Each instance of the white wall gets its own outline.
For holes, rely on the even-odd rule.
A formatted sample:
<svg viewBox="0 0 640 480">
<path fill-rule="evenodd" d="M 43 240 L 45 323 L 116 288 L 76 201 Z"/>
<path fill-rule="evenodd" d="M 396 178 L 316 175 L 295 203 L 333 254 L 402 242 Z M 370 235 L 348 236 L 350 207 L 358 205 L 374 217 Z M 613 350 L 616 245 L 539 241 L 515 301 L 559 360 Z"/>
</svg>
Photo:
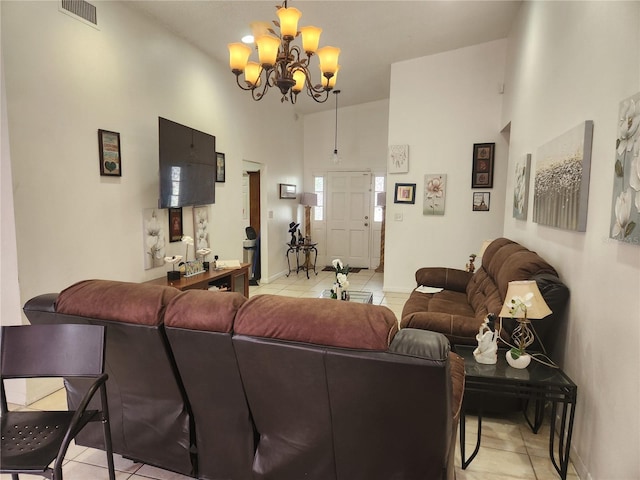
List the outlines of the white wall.
<svg viewBox="0 0 640 480">
<path fill-rule="evenodd" d="M 503 80 L 507 41 L 499 40 L 479 45 L 398 63 L 392 64 L 388 145 L 409 144 L 409 173 L 388 175 L 385 269 L 384 288 L 390 291 L 409 291 L 415 287 L 414 271 L 420 267 L 433 265 L 463 269 L 471 253 L 477 253 L 484 239 L 490 239 L 501 235 L 505 200 L 505 184 L 508 147 L 500 132 L 502 128 L 501 119 L 502 95 L 498 92 Z M 473 143 L 495 142 L 494 189 L 471 189 Z M 447 174 L 445 216 L 423 216 L 424 174 Z M 417 183 L 416 205 L 393 204 L 393 188 L 395 183 Z M 475 190 L 491 192 L 490 212 L 472 212 L 472 194 Z"/>
<path fill-rule="evenodd" d="M 336 120 L 335 99 L 332 94 L 328 101 L 333 103 L 334 109 L 304 116 L 304 191 L 313 191 L 313 176 L 326 176 L 329 171 L 369 171 L 373 174 L 386 175 L 386 161 L 389 101 L 385 100 L 352 106 L 338 108 L 338 139 L 337 143 L 340 160 L 338 165 L 334 164 L 330 157 L 334 149 Z M 326 258 L 326 222 L 313 222 L 312 227 L 314 241 L 318 240 L 318 265 L 328 265 L 332 259 Z M 373 266 L 378 266 L 379 249 L 379 232 L 373 232 L 374 227 L 371 232 L 378 237 L 372 241 L 376 246 L 372 253 Z M 340 92 L 338 106 L 341 99 L 349 92 Z M 303 220 L 303 210 L 301 206 L 299 221 Z"/>
<path fill-rule="evenodd" d="M 137 282 L 162 276 L 169 267 L 144 271 L 143 252 L 142 209 L 158 206 L 158 115 L 215 135 L 218 150 L 226 153 L 226 184 L 217 184 L 215 205 L 210 206 L 210 230 L 212 250 L 222 258 L 242 258 L 244 233 L 242 214 L 242 159 L 265 164 L 263 179 L 264 213 L 262 246 L 268 260 L 262 278 L 281 274 L 287 267 L 280 246 L 286 241 L 292 206 L 277 201 L 278 182 L 302 184 L 302 122 L 297 120 L 275 92 L 258 104 L 237 87 L 227 65 L 217 64 L 195 48 L 119 2 L 96 2 L 100 29 L 95 29 L 57 11 L 57 2 L 2 2 L 2 49 L 7 98 L 8 131 L 3 123 L 3 137 L 9 132 L 18 259 L 19 299 L 13 294 L 14 308 L 37 294 L 59 291 L 72 283 L 87 278 L 114 279 Z M 121 133 L 123 176 L 119 178 L 99 177 L 97 134 L 99 128 Z M 193 233 L 192 208 L 183 209 L 185 234 Z M 167 254 L 185 252 L 181 242 L 168 245 Z M 3 183 L 6 163 L 3 145 Z M 268 221 L 266 209 L 273 211 Z"/>
<path fill-rule="evenodd" d="M 640 374 L 640 247 L 609 239 L 615 151 L 619 102 L 640 90 L 640 2 L 631 2 L 532 2 L 524 4 L 509 39 L 503 123 L 511 120 L 511 148 L 507 192 L 513 189 L 513 162 L 520 154 L 533 153 L 531 167 L 535 168 L 537 148 L 585 120 L 594 120 L 593 148 L 589 192 L 589 207 L 586 233 L 578 233 L 539 225 L 531 222 L 533 193 L 529 197 L 529 221 L 517 221 L 511 217 L 510 204 L 505 207 L 504 234 L 536 250 L 556 268 L 571 290 L 570 306 L 561 343 L 564 347 L 558 354 L 564 369 L 578 386 L 576 422 L 574 430 L 572 459 L 582 479 L 629 480 L 640 478 L 640 415 Z"/>
</svg>

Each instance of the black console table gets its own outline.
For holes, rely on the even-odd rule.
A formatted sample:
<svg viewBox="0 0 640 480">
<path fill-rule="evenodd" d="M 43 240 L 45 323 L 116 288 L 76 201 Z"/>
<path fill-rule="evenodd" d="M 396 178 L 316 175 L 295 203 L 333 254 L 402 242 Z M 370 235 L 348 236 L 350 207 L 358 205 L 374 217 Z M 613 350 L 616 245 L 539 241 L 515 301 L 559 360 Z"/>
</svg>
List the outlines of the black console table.
<svg viewBox="0 0 640 480">
<path fill-rule="evenodd" d="M 525 400 L 525 419 L 536 434 L 544 419 L 544 404 L 551 401 L 551 424 L 549 444 L 549 453 L 552 462 L 561 479 L 566 480 L 577 395 L 577 386 L 561 369 L 549 367 L 533 360 L 526 369 L 515 369 L 507 364 L 504 350 L 499 350 L 497 365 L 488 365 L 477 363 L 473 355 L 474 346 L 455 346 L 454 351 L 463 357 L 465 362 L 465 395 L 469 392 L 519 398 Z M 464 399 L 460 416 L 460 443 L 462 468 L 466 469 L 478 453 L 480 447 L 482 416 L 482 410 L 478 411 L 478 422 L 476 446 L 469 458 L 465 458 L 465 405 Z M 535 403 L 535 418 L 533 423 L 527 415 L 526 406 L 530 400 Z M 556 460 L 555 443 L 556 418 L 559 412 L 559 436 Z"/>
<path fill-rule="evenodd" d="M 288 248 L 286 254 L 289 270 L 286 276 L 288 277 L 292 272 L 290 254 L 295 256 L 296 265 L 295 272 L 297 273 L 301 270 L 305 271 L 308 279 L 309 277 L 309 271 L 312 270 L 317 275 L 316 267 L 317 255 L 317 243 L 303 243 L 299 244 L 285 244 Z M 313 262 L 311 262 L 311 254 L 313 254 Z M 301 261 L 301 256 L 302 258 L 302 264 Z"/>
</svg>

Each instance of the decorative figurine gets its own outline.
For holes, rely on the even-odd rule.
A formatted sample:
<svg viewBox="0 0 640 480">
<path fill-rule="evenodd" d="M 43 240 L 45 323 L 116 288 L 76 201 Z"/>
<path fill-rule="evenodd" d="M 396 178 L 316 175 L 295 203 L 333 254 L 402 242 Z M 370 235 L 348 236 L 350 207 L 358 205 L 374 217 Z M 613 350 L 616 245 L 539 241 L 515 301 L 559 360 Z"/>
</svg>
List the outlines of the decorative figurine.
<svg viewBox="0 0 640 480">
<path fill-rule="evenodd" d="M 495 314 L 489 313 L 480 327 L 476 339 L 478 342 L 478 347 L 473 352 L 476 362 L 483 364 L 497 364 L 497 333 L 495 330 Z"/>
<path fill-rule="evenodd" d="M 474 273 L 475 269 L 474 261 L 477 256 L 476 254 L 471 254 L 469 259 L 469 263 L 466 266 L 466 271 L 472 273 Z"/>
<path fill-rule="evenodd" d="M 289 229 L 288 231 L 291 235 L 290 245 L 294 247 L 297 243 L 296 234 L 299 224 L 295 223 L 296 222 L 291 222 L 289 225 Z"/>
</svg>

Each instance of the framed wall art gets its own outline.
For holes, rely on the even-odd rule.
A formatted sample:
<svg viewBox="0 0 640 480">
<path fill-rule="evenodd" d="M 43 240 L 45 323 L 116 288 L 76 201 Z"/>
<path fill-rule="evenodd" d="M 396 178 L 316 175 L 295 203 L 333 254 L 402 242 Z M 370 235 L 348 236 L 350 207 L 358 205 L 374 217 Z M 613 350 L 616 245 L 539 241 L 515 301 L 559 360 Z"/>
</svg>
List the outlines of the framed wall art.
<svg viewBox="0 0 640 480">
<path fill-rule="evenodd" d="M 216 152 L 216 182 L 221 183 L 225 183 L 226 171 L 226 167 L 225 154 L 220 152 Z"/>
<path fill-rule="evenodd" d="M 415 204 L 415 199 L 416 183 L 395 183 L 394 203 L 405 204 Z"/>
<path fill-rule="evenodd" d="M 99 150 L 100 172 L 100 176 L 121 176 L 122 174 L 120 139 L 120 133 L 99 129 L 98 132 Z"/>
<path fill-rule="evenodd" d="M 445 209 L 446 185 L 447 174 L 426 174 L 424 178 L 424 184 L 425 186 L 423 204 L 423 215 L 444 215 Z"/>
<path fill-rule="evenodd" d="M 531 154 L 527 154 L 516 161 L 515 168 L 514 188 L 513 197 L 513 217 L 520 220 L 527 220 L 529 185 L 530 174 Z"/>
<path fill-rule="evenodd" d="M 490 192 L 473 192 L 473 200 L 472 211 L 490 211 Z"/>
<path fill-rule="evenodd" d="M 296 197 L 296 186 L 291 184 L 281 184 L 283 183 L 279 184 L 279 198 L 284 199 L 295 199 Z"/>
<path fill-rule="evenodd" d="M 409 170 L 409 145 L 390 145 L 388 148 L 388 173 L 407 173 Z"/>
<path fill-rule="evenodd" d="M 493 180 L 494 158 L 495 143 L 481 143 L 473 145 L 472 181 L 472 188 L 493 188 Z"/>
<path fill-rule="evenodd" d="M 209 207 L 207 206 L 193 207 L 194 234 L 195 250 L 198 251 L 198 250 L 210 247 L 208 226 L 209 218 Z"/>
<path fill-rule="evenodd" d="M 613 192 L 611 210 L 610 238 L 634 245 L 640 245 L 640 129 L 638 125 L 640 110 L 640 91 L 634 95 L 620 102 L 617 124 L 617 134 L 615 154 L 615 159 L 613 163 Z"/>
<path fill-rule="evenodd" d="M 144 259 L 144 266 L 145 270 L 164 266 L 165 248 L 165 231 L 163 225 L 166 225 L 166 215 L 164 210 L 150 208 L 148 209 L 143 209 L 143 237 Z"/>
<path fill-rule="evenodd" d="M 533 222 L 540 224 L 570 230 L 582 232 L 586 231 L 591 155 L 593 131 L 593 121 L 589 120 L 582 123 L 539 148 L 537 154 L 534 184 Z"/>
<path fill-rule="evenodd" d="M 181 241 L 183 234 L 182 208 L 168 208 L 169 226 L 169 242 L 177 242 Z"/>
</svg>

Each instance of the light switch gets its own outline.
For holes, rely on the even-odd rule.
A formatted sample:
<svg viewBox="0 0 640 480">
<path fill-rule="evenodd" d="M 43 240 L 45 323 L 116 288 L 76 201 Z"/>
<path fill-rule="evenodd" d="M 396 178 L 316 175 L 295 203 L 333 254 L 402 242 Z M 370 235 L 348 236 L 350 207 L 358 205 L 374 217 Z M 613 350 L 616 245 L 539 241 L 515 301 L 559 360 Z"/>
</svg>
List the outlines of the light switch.
<svg viewBox="0 0 640 480">
<path fill-rule="evenodd" d="M 394 220 L 397 221 L 403 221 L 403 215 L 400 211 L 400 213 L 395 213 L 394 216 Z"/>
</svg>

